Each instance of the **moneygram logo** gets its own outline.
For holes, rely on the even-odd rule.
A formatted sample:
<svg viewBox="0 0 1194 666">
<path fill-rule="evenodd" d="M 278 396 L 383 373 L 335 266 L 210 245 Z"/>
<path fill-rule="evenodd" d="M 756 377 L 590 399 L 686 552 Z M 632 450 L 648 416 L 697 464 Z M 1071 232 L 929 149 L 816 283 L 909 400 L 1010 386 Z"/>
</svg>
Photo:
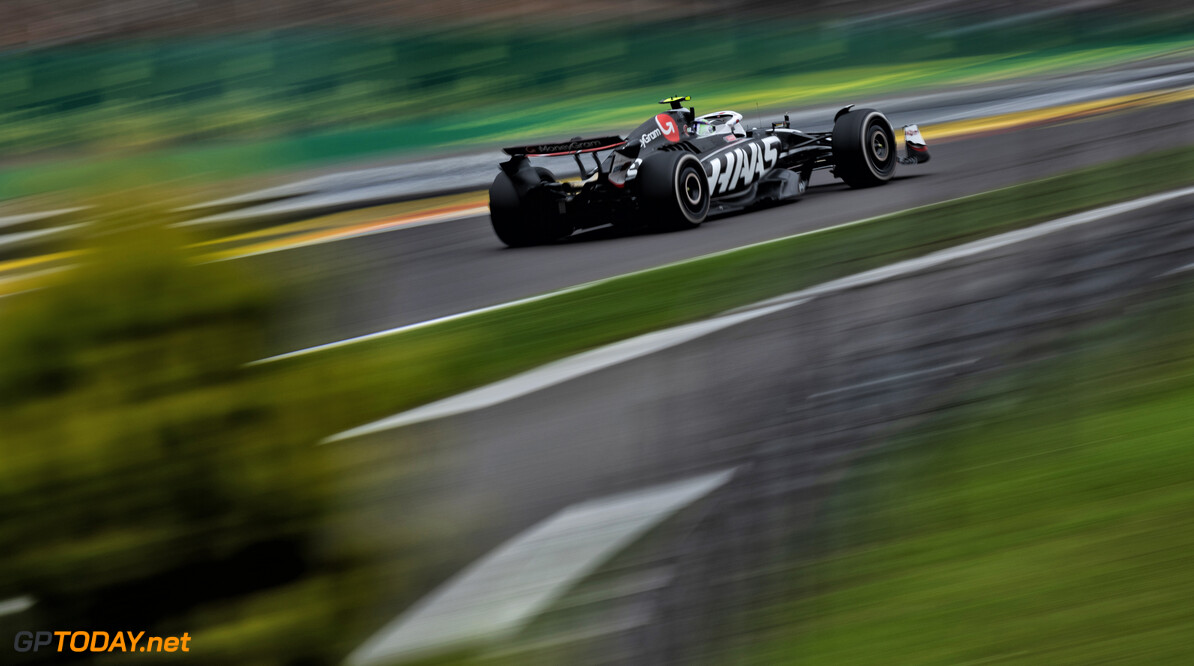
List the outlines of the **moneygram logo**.
<svg viewBox="0 0 1194 666">
<path fill-rule="evenodd" d="M 678 142 L 680 137 L 678 129 L 674 119 L 667 114 L 660 114 L 656 116 L 656 121 L 659 127 L 662 131 L 663 136 L 670 142 Z"/>
<path fill-rule="evenodd" d="M 36 652 L 46 647 L 47 651 L 66 652 L 189 652 L 190 633 L 185 633 L 180 637 L 145 636 L 145 632 L 120 631 L 111 633 L 104 631 L 21 631 L 16 634 L 14 641 L 14 649 L 18 652 Z"/>
<path fill-rule="evenodd" d="M 658 128 L 647 133 L 642 134 L 640 138 L 640 147 L 645 147 L 654 140 L 662 137 L 673 143 L 679 141 L 680 135 L 675 120 L 670 116 L 666 114 L 658 114 L 655 119 Z"/>
</svg>

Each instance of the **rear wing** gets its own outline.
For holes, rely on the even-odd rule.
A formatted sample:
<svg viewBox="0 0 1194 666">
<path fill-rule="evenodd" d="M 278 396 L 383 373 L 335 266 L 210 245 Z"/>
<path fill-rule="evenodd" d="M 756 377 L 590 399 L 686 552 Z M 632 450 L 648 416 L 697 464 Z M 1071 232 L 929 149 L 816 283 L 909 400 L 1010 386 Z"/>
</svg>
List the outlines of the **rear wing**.
<svg viewBox="0 0 1194 666">
<path fill-rule="evenodd" d="M 604 137 L 587 139 L 577 138 L 565 142 L 540 144 L 503 148 L 502 150 L 505 154 L 514 157 L 520 156 L 529 157 L 547 157 L 569 155 L 601 151 L 617 148 L 625 144 L 626 140 L 618 136 Z"/>
</svg>

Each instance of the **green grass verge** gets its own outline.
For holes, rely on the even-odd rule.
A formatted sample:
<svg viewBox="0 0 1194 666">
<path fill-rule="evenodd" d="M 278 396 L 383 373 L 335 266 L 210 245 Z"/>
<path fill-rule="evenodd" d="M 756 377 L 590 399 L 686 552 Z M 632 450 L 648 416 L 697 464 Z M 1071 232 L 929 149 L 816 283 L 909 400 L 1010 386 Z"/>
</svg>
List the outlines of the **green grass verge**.
<svg viewBox="0 0 1194 666">
<path fill-rule="evenodd" d="M 1108 203 L 1188 184 L 1194 169 L 1194 155 L 1187 150 L 1176 150 L 1114 162 L 1056 177 L 870 220 L 792 237 L 723 254 L 625 276 L 530 303 L 263 366 L 263 372 L 294 372 L 296 377 L 307 377 L 314 372 L 327 378 L 326 386 L 352 386 L 358 397 L 350 414 L 328 414 L 328 422 L 348 427 L 359 425 L 361 416 L 376 418 L 459 392 L 571 354 L 664 327 L 702 318 L 732 308 L 957 244 Z"/>
<path fill-rule="evenodd" d="M 735 664 L 950 664 L 1005 663 L 1074 664 L 1113 663 L 1176 664 L 1194 660 L 1191 554 L 1194 550 L 1194 410 L 1194 294 L 1187 285 L 1128 316 L 1069 339 L 1061 355 L 974 391 L 963 406 L 946 411 L 914 431 L 893 438 L 886 452 L 864 463 L 846 480 L 817 540 L 829 552 L 797 570 L 804 596 L 767 613 L 773 635 L 739 651 Z"/>
</svg>

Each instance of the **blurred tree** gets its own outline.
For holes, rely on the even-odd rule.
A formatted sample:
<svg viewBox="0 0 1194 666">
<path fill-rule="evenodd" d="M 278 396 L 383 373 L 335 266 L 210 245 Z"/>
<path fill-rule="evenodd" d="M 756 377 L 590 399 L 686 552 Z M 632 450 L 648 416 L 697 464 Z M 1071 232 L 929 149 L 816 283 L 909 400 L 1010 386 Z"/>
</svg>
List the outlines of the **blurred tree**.
<svg viewBox="0 0 1194 666">
<path fill-rule="evenodd" d="M 57 628 L 148 629 L 200 605 L 297 580 L 310 565 L 309 542 L 319 511 L 317 468 L 304 434 L 287 425 L 277 392 L 244 368 L 244 363 L 258 357 L 271 296 L 258 283 L 229 264 L 194 265 L 158 210 L 126 206 L 106 212 L 93 228 L 89 259 L 69 283 L 13 299 L 6 305 L 0 339 L 0 456 L 0 597 L 27 593 L 38 599 L 38 612 Z"/>
</svg>

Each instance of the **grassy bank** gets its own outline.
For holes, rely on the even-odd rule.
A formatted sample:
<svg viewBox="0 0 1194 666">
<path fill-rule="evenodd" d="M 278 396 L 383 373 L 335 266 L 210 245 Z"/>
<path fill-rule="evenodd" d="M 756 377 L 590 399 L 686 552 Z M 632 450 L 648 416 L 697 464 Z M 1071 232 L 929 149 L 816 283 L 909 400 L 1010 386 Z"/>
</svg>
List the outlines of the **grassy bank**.
<svg viewBox="0 0 1194 666">
<path fill-rule="evenodd" d="M 1194 525 L 1189 509 L 1194 498 L 1194 347 L 1194 293 L 1186 286 L 1120 319 L 1060 344 L 1060 356 L 978 389 L 928 424 L 890 440 L 887 452 L 855 467 L 816 539 L 828 553 L 795 570 L 803 596 L 766 614 L 770 626 L 781 628 L 772 637 L 741 650 L 741 663 L 763 664 L 1188 663 L 1192 657 L 1194 576 L 1191 572 Z"/>
<path fill-rule="evenodd" d="M 1057 177 L 840 227 L 805 234 L 702 259 L 623 276 L 543 300 L 262 366 L 268 372 L 325 375 L 330 386 L 351 385 L 362 394 L 351 414 L 329 415 L 329 422 L 340 422 L 344 428 L 359 425 L 362 413 L 376 418 L 495 380 L 574 353 L 656 329 L 698 319 L 735 307 L 979 238 L 1112 202 L 1188 184 L 1194 169 L 1194 154 L 1180 150 L 1128 159 Z"/>
</svg>

